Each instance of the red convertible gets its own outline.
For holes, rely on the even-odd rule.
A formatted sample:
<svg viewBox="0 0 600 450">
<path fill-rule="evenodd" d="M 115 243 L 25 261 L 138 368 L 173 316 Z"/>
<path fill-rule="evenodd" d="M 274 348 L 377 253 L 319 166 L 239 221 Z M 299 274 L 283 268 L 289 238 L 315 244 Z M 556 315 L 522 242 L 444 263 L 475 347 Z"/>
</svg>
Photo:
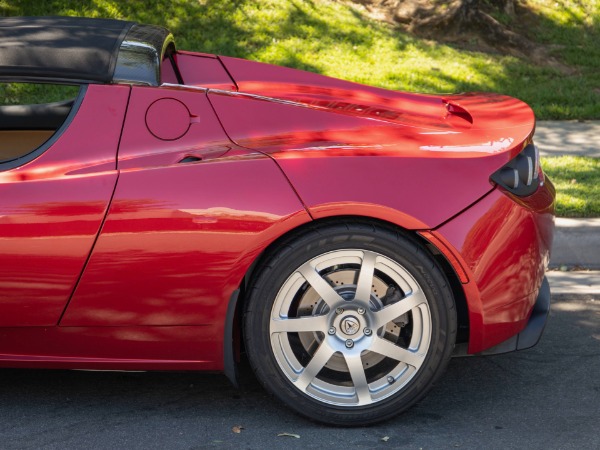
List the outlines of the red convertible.
<svg viewBox="0 0 600 450">
<path fill-rule="evenodd" d="M 519 100 L 498 94 L 425 95 L 384 90 L 296 70 L 228 57 L 176 50 L 171 33 L 160 27 L 105 18 L 0 18 L 0 215 L 0 367 L 132 370 L 195 370 L 224 372 L 235 384 L 239 359 L 247 357 L 261 384 L 290 408 L 314 420 L 337 425 L 363 425 L 390 418 L 419 401 L 442 374 L 452 355 L 503 353 L 532 347 L 542 334 L 550 304 L 550 292 L 545 276 L 553 234 L 555 188 L 542 171 L 533 138 L 535 121 L 531 108 Z"/>
</svg>

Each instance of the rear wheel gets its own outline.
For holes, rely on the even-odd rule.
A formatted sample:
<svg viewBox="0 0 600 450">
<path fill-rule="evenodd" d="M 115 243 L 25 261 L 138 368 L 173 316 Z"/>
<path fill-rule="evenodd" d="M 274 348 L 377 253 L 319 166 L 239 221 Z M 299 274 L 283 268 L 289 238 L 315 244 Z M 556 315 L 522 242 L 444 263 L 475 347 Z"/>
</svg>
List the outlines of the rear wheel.
<svg viewBox="0 0 600 450">
<path fill-rule="evenodd" d="M 246 346 L 251 365 L 262 384 L 291 408 L 313 420 L 336 425 L 370 424 L 388 418 L 408 408 L 423 396 L 443 371 L 453 348 L 456 330 L 456 318 L 453 299 L 445 277 L 431 256 L 410 239 L 383 227 L 359 223 L 310 228 L 301 235 L 285 243 L 264 261 L 250 290 L 244 317 Z"/>
</svg>

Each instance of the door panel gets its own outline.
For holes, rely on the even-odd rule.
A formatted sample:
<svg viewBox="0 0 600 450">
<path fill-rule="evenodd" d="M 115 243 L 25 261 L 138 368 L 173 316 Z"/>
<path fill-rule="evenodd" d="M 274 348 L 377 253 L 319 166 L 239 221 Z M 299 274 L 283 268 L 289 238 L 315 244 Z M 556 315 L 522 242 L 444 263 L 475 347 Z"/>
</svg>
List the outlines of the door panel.
<svg viewBox="0 0 600 450">
<path fill-rule="evenodd" d="M 92 86 L 88 87 L 82 102 L 67 127 L 41 155 L 27 164 L 0 172 L 0 327 L 41 326 L 56 325 L 77 283 L 106 213 L 118 176 L 116 170 L 116 154 L 130 88 L 122 86 Z"/>
<path fill-rule="evenodd" d="M 222 339 L 222 327 L 229 298 L 254 260 L 267 245 L 287 231 L 311 219 L 275 163 L 269 157 L 261 156 L 252 159 L 238 158 L 232 160 L 180 165 L 165 168 L 122 172 L 109 213 L 87 268 L 61 322 L 60 326 L 201 325 L 212 327 L 214 339 Z M 198 354 L 206 356 L 203 349 L 198 348 Z"/>
<path fill-rule="evenodd" d="M 140 87 L 133 87 L 118 158 L 120 177 L 107 219 L 85 272 L 60 325 L 65 326 L 124 326 L 135 325 L 160 326 L 193 325 L 209 326 L 215 343 L 222 338 L 222 326 L 229 297 L 238 286 L 247 269 L 267 244 L 288 230 L 310 219 L 289 183 L 273 160 L 259 153 L 237 147 L 225 135 L 204 92 L 200 90 L 168 89 L 157 91 Z M 202 351 L 213 352 L 212 347 L 199 348 L 197 354 L 213 358 Z"/>
<path fill-rule="evenodd" d="M 35 326 L 56 324 L 80 274 L 97 232 L 115 183 L 116 173 L 72 179 L 47 180 L 0 185 L 0 268 L 0 326 Z"/>
</svg>

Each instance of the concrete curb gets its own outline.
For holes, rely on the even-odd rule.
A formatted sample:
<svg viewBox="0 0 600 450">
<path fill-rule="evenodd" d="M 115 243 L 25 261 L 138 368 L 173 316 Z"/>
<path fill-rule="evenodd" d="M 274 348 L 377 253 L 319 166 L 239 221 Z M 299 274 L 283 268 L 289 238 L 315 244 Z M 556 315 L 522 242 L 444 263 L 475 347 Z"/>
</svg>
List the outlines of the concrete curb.
<svg viewBox="0 0 600 450">
<path fill-rule="evenodd" d="M 547 274 L 552 294 L 585 295 L 600 296 L 600 269 L 600 247 L 600 218 L 584 219 L 557 218 L 550 267 L 569 268 L 580 268 L 588 270 L 568 271 L 562 271 L 551 270 Z"/>
<path fill-rule="evenodd" d="M 557 218 L 550 265 L 552 267 L 557 267 L 566 266 L 570 268 L 600 269 L 600 218 L 583 219 Z"/>
</svg>

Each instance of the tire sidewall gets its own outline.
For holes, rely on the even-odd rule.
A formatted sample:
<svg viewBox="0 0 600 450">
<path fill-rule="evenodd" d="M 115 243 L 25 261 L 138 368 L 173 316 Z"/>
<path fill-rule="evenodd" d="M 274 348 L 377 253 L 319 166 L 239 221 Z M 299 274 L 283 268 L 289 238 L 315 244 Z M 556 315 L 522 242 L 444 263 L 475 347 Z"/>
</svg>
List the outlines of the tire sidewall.
<svg viewBox="0 0 600 450">
<path fill-rule="evenodd" d="M 244 332 L 249 360 L 257 376 L 266 389 L 297 412 L 314 420 L 336 425 L 368 424 L 386 419 L 407 409 L 424 396 L 445 368 L 454 344 L 456 321 L 453 298 L 444 275 L 430 255 L 411 239 L 383 228 L 360 226 L 334 226 L 307 233 L 287 243 L 277 251 L 267 256 L 250 288 L 244 316 Z M 298 390 L 282 371 L 274 355 L 270 339 L 270 323 L 273 304 L 281 288 L 290 275 L 301 265 L 317 256 L 340 249 L 357 249 L 377 252 L 397 262 L 409 272 L 421 287 L 428 301 L 431 320 L 431 340 L 427 355 L 422 365 L 406 386 L 389 397 L 366 406 L 348 407 L 326 404 Z"/>
</svg>

